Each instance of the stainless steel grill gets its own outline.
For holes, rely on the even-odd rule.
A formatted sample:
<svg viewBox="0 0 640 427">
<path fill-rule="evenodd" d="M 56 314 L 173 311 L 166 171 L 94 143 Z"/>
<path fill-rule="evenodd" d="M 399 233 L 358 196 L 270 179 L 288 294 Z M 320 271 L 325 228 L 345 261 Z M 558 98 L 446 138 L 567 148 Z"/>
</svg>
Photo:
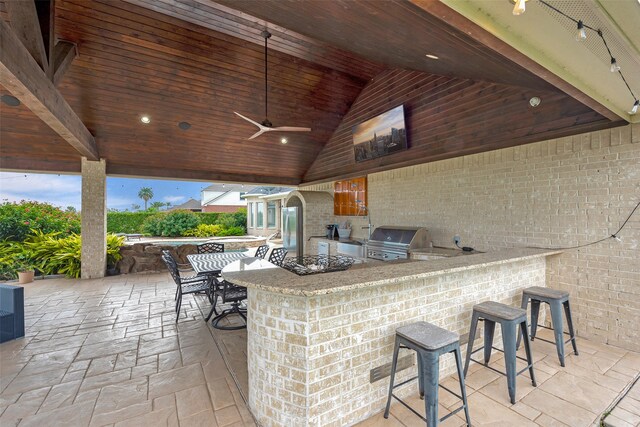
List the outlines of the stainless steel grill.
<svg viewBox="0 0 640 427">
<path fill-rule="evenodd" d="M 421 227 L 382 226 L 375 229 L 367 245 L 367 257 L 380 260 L 385 260 L 408 259 L 411 250 L 423 249 L 429 247 L 431 240 L 428 229 Z"/>
</svg>

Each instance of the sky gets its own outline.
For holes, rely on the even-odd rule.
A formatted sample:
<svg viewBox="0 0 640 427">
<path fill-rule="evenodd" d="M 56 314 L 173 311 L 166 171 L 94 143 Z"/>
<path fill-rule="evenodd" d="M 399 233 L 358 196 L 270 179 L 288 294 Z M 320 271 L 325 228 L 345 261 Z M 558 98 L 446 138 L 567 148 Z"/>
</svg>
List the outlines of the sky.
<svg viewBox="0 0 640 427">
<path fill-rule="evenodd" d="M 77 175 L 22 173 L 0 172 L 0 204 L 7 201 L 16 202 L 23 200 L 31 200 L 48 203 L 64 208 L 71 206 L 80 211 L 81 199 L 81 176 Z M 149 204 L 155 201 L 170 202 L 175 206 L 193 198 L 200 201 L 200 191 L 211 183 L 144 179 L 107 177 L 107 205 L 108 209 L 132 210 L 132 205 L 137 204 L 144 208 L 144 201 L 137 196 L 141 187 L 149 187 L 153 190 L 154 196 L 149 202 Z"/>
<path fill-rule="evenodd" d="M 404 120 L 403 106 L 401 105 L 381 115 L 380 115 L 353 127 L 352 131 L 353 135 L 354 144 L 358 144 L 372 139 L 374 132 L 379 135 L 391 134 L 391 128 L 401 129 L 405 127 Z"/>
</svg>

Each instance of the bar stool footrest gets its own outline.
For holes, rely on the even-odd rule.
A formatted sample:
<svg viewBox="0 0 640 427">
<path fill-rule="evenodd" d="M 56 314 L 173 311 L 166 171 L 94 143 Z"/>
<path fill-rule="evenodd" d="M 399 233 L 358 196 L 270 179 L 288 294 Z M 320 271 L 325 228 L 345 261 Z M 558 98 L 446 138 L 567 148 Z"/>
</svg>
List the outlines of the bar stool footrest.
<svg viewBox="0 0 640 427">
<path fill-rule="evenodd" d="M 394 394 L 392 392 L 391 396 L 416 415 L 421 419 L 427 423 L 427 419 L 415 410 L 401 399 Z M 465 408 L 465 407 L 464 403 L 463 405 L 451 411 L 446 415 L 438 420 L 439 422 L 443 422 L 449 418 Z"/>
</svg>

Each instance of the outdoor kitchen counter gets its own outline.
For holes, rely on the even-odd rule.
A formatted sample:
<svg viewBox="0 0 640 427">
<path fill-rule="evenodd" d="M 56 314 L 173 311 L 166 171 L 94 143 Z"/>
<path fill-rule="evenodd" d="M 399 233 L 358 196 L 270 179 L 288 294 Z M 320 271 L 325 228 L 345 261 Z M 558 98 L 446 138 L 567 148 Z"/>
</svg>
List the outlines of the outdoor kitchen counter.
<svg viewBox="0 0 640 427">
<path fill-rule="evenodd" d="M 482 253 L 423 261 L 413 260 L 384 262 L 380 261 L 367 262 L 353 265 L 349 270 L 329 273 L 300 276 L 281 268 L 242 271 L 223 274 L 224 279 L 241 286 L 277 293 L 300 296 L 315 296 L 404 282 L 410 280 L 426 278 L 523 260 L 559 254 L 560 251 L 520 248 Z"/>
<path fill-rule="evenodd" d="M 298 426 L 353 425 L 384 409 L 389 379 L 371 375 L 391 361 L 396 328 L 418 321 L 426 321 L 462 335 L 468 333 L 473 305 L 489 300 L 520 307 L 523 288 L 546 285 L 547 257 L 561 252 L 530 249 L 507 249 L 493 252 L 428 260 L 376 261 L 355 265 L 347 271 L 300 276 L 262 260 L 252 259 L 237 261 L 221 272 L 225 279 L 248 288 L 247 307 L 247 354 L 249 385 L 249 408 L 262 426 Z M 440 360 L 441 377 L 454 372 L 455 366 L 450 357 Z M 416 374 L 415 367 L 397 372 L 396 382 L 401 383 Z M 394 391 L 401 398 L 417 389 L 413 383 Z M 402 358 L 409 354 L 403 350 Z"/>
</svg>

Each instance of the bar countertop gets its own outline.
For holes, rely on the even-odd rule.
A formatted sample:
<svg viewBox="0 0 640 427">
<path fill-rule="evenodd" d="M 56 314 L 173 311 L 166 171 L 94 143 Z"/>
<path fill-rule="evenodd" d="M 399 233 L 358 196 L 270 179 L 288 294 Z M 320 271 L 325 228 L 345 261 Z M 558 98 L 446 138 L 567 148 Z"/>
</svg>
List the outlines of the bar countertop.
<svg viewBox="0 0 640 427">
<path fill-rule="evenodd" d="M 484 253 L 423 261 L 414 260 L 406 261 L 375 262 L 356 264 L 346 271 L 300 276 L 262 260 L 252 258 L 236 261 L 229 266 L 240 263 L 236 268 L 222 270 L 223 278 L 237 285 L 276 293 L 300 296 L 314 296 L 376 286 L 391 284 L 403 281 L 430 277 L 479 268 L 559 254 L 563 251 L 526 248 L 512 248 Z M 255 265 L 252 270 L 248 264 L 260 261 L 260 265 Z"/>
</svg>

